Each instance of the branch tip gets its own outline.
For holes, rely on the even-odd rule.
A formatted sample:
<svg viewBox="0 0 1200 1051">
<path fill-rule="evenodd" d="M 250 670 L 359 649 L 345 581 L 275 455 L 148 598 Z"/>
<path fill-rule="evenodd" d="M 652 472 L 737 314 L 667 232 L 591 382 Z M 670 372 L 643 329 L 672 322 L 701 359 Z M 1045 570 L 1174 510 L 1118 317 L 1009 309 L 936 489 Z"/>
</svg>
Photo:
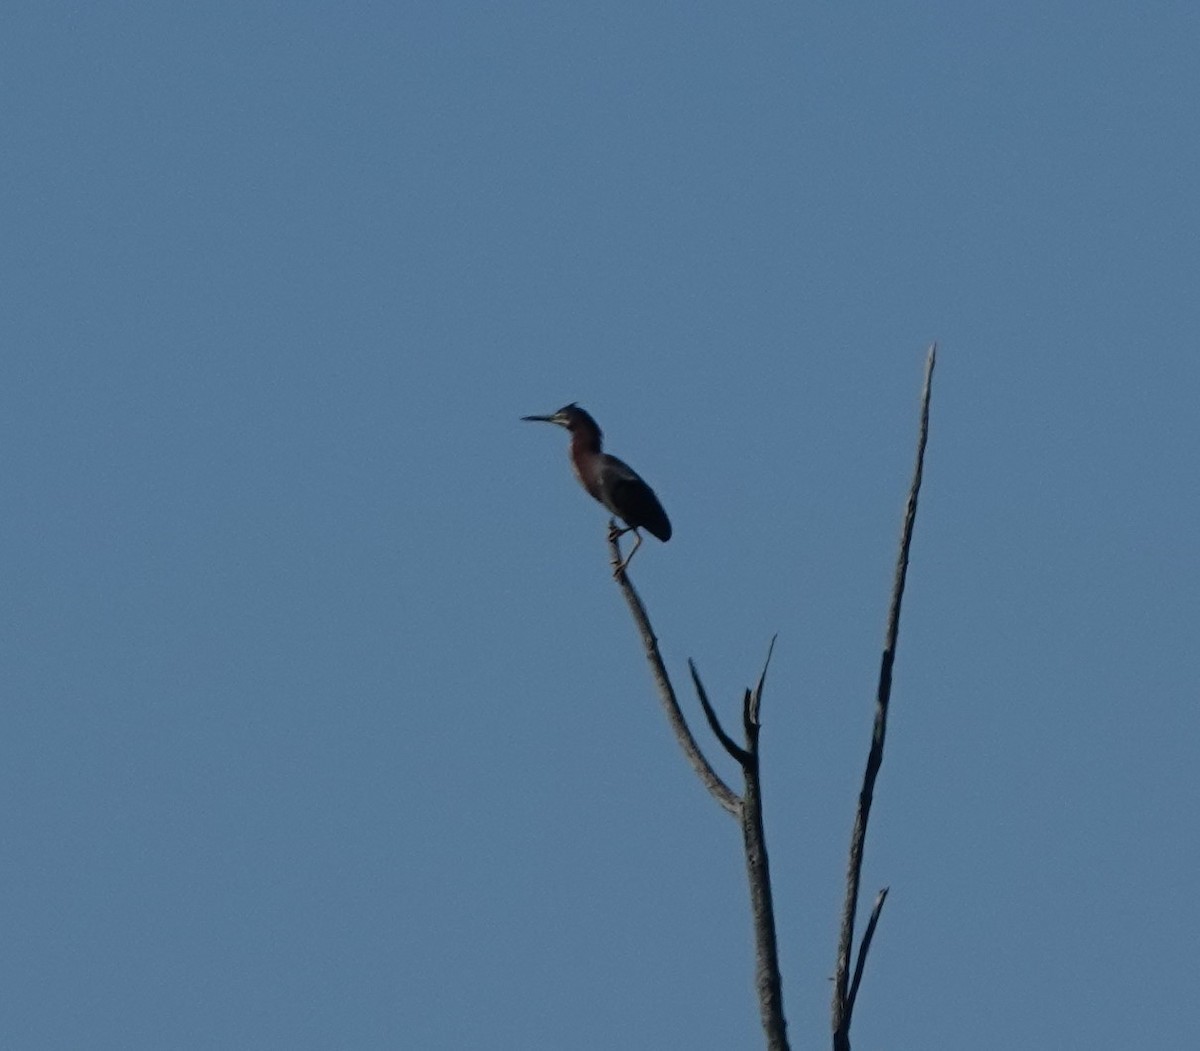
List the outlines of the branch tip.
<svg viewBox="0 0 1200 1051">
<path fill-rule="evenodd" d="M 728 754 L 744 767 L 751 761 L 751 756 L 731 738 L 721 725 L 718 717 L 708 698 L 693 660 L 689 658 L 688 664 L 694 686 L 710 728 Z"/>
<path fill-rule="evenodd" d="M 778 633 L 772 636 L 760 676 L 754 689 L 748 716 L 755 726 L 759 725 L 759 713 L 765 680 L 770 664 L 774 647 L 778 637 Z"/>
<path fill-rule="evenodd" d="M 889 887 L 884 887 L 878 892 L 859 948 L 853 980 L 848 994 L 847 1017 L 851 1015 L 861 982 L 867 957 L 884 903 L 889 893 Z"/>
</svg>

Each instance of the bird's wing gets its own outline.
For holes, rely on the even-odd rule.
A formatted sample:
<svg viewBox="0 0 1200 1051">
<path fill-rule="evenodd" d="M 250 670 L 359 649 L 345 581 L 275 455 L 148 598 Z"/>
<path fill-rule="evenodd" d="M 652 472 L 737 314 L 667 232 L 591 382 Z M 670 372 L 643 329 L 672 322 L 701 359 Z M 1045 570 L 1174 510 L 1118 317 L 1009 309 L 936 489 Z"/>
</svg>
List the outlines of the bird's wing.
<svg viewBox="0 0 1200 1051">
<path fill-rule="evenodd" d="M 600 473 L 601 502 L 628 525 L 637 528 L 645 528 L 653 535 L 663 541 L 668 540 L 673 532 L 666 514 L 651 487 L 630 467 L 616 457 L 607 455 Z"/>
</svg>

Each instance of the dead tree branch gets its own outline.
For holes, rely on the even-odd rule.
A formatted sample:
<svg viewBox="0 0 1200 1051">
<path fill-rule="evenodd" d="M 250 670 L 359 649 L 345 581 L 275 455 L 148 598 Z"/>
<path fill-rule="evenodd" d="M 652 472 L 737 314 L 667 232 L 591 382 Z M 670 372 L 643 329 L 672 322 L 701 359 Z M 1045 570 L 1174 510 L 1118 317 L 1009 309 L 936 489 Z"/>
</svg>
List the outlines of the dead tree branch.
<svg viewBox="0 0 1200 1051">
<path fill-rule="evenodd" d="M 932 379 L 936 358 L 936 344 L 930 347 L 926 363 L 915 466 L 906 506 L 890 604 L 876 697 L 876 707 L 872 738 L 850 842 L 845 895 L 835 973 L 832 1011 L 833 1051 L 850 1051 L 849 1033 L 854 1005 L 870 943 L 886 893 L 882 892 L 877 900 L 860 949 L 852 988 L 850 984 L 850 968 L 866 833 L 876 780 L 882 761 L 900 617 L 927 443 Z"/>
<path fill-rule="evenodd" d="M 668 722 L 695 773 L 720 806 L 739 820 L 742 829 L 756 950 L 756 988 L 768 1051 L 789 1051 L 783 1008 L 772 891 L 763 820 L 759 746 L 761 701 L 775 640 L 771 644 L 756 686 L 744 692 L 742 711 L 744 742 L 741 746 L 725 731 L 702 683 L 693 660 L 688 662 L 692 680 L 708 725 L 721 746 L 740 765 L 745 785 L 740 797 L 719 776 L 698 745 L 682 713 L 661 656 L 646 610 L 623 567 L 616 523 L 611 520 L 608 538 L 613 575 L 627 602 L 639 632 Z M 928 434 L 930 395 L 937 345 L 930 348 L 926 364 L 915 469 L 908 497 L 894 579 L 878 685 L 872 739 L 852 834 L 835 978 L 833 1010 L 834 1051 L 850 1051 L 849 1029 L 868 954 L 888 891 L 885 887 L 877 896 L 856 957 L 852 980 L 850 969 L 866 832 L 876 779 L 882 760 L 900 616 Z"/>
<path fill-rule="evenodd" d="M 848 995 L 849 1004 L 847 1013 L 851 1015 L 861 981 L 867 956 L 884 903 L 889 892 L 889 888 L 885 887 L 880 890 L 877 896 L 859 948 L 854 975 Z"/>
<path fill-rule="evenodd" d="M 756 948 L 756 986 L 760 1007 L 760 1015 L 769 1051 L 787 1051 L 788 1047 L 784 1014 L 771 881 L 763 820 L 759 749 L 760 722 L 759 713 L 766 674 L 775 642 L 773 638 L 756 687 L 746 691 L 743 708 L 747 761 L 743 763 L 744 783 L 742 826 Z"/>
<path fill-rule="evenodd" d="M 725 731 L 707 695 L 694 662 L 688 661 L 691 677 L 706 718 L 715 737 L 742 768 L 745 788 L 740 799 L 718 776 L 698 746 L 680 710 L 643 604 L 624 572 L 614 574 L 641 633 L 646 652 L 670 724 L 691 765 L 717 802 L 738 819 L 742 829 L 756 950 L 756 986 L 760 1008 L 760 1015 L 769 1051 L 789 1051 L 782 1002 L 782 991 L 769 865 L 763 821 L 759 753 L 759 715 L 766 674 L 775 642 L 773 638 L 762 672 L 754 689 L 745 691 L 743 710 L 745 745 L 740 747 Z M 609 534 L 611 561 L 615 569 L 622 562 L 614 525 Z"/>
<path fill-rule="evenodd" d="M 626 600 L 642 638 L 643 644 L 668 722 L 689 762 L 701 781 L 720 806 L 736 818 L 741 818 L 742 801 L 717 774 L 699 748 L 680 710 L 674 690 L 662 660 L 657 641 L 643 604 L 624 571 L 615 577 Z M 621 556 L 615 523 L 611 523 L 608 537 L 612 565 L 615 570 L 621 563 Z"/>
<path fill-rule="evenodd" d="M 750 753 L 736 744 L 722 727 L 716 714 L 710 703 L 693 661 L 689 659 L 689 668 L 694 686 L 710 728 L 729 755 L 737 761 L 743 768 L 751 759 Z"/>
</svg>

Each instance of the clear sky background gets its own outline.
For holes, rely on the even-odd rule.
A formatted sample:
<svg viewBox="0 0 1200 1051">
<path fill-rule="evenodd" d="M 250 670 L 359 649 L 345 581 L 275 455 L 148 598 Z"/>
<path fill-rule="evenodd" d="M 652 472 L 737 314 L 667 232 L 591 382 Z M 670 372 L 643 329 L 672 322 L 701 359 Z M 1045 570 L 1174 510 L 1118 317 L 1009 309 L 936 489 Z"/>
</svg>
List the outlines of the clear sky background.
<svg viewBox="0 0 1200 1051">
<path fill-rule="evenodd" d="M 662 717 L 632 623 L 606 566 L 605 515 L 570 478 L 563 431 L 517 421 L 578 399 L 658 491 L 677 529 L 668 546 L 647 539 L 633 570 L 680 686 L 691 655 L 728 719 L 779 632 L 764 708 L 765 789 L 788 1017 L 795 1048 L 824 1046 L 847 840 L 868 737 L 888 587 L 912 457 L 924 348 L 941 344 L 929 457 L 863 893 L 892 887 L 855 1019 L 856 1048 L 1186 1048 L 1199 1035 L 1198 956 L 1200 377 L 1200 9 L 1193 3 L 438 3 L 8 3 L 0 20 L 0 494 L 0 1047 L 15 1049 L 717 1049 L 761 1047 L 739 834 L 686 767 Z"/>
</svg>

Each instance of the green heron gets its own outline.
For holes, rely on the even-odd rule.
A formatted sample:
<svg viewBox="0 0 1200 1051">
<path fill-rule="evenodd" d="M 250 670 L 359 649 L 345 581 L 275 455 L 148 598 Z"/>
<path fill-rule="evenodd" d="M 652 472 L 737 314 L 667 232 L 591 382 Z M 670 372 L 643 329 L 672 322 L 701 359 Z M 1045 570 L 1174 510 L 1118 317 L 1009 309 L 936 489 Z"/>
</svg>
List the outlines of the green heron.
<svg viewBox="0 0 1200 1051">
<path fill-rule="evenodd" d="M 671 524 L 653 490 L 636 472 L 621 460 L 602 451 L 602 432 L 592 416 L 573 402 L 549 416 L 525 416 L 522 420 L 553 423 L 563 427 L 571 433 L 570 456 L 575 475 L 586 491 L 626 524 L 624 529 L 614 530 L 614 539 L 632 530 L 637 538 L 634 546 L 617 568 L 614 575 L 623 573 L 642 541 L 639 529 L 644 528 L 661 541 L 667 542 L 672 534 Z"/>
</svg>

